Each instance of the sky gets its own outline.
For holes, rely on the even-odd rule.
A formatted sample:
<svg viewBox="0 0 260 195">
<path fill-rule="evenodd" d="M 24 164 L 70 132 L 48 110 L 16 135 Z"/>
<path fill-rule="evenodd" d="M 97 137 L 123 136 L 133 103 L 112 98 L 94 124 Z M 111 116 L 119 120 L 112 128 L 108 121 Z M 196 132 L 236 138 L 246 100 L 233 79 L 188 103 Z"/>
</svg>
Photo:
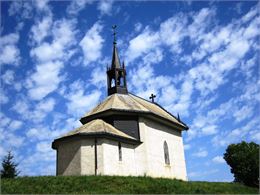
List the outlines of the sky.
<svg viewBox="0 0 260 195">
<path fill-rule="evenodd" d="M 155 101 L 176 116 L 179 112 L 180 118 L 190 127 L 183 134 L 188 180 L 221 181 L 233 181 L 233 176 L 223 158 L 223 154 L 229 144 L 244 141 L 260 143 L 259 101 L 260 97 L 259 64 L 259 2 L 255 1 L 199 1 L 99 1 L 81 0 L 69 1 L 33 1 L 1 1 L 0 57 L 1 75 L 0 102 L 1 106 L 0 121 L 0 159 L 9 151 L 13 151 L 21 175 L 56 175 L 56 152 L 50 148 L 52 141 L 59 136 L 81 125 L 78 119 L 107 97 L 106 78 L 106 68 L 111 62 L 113 36 L 111 26 L 117 24 L 117 43 L 120 59 L 126 63 L 128 89 L 130 92 L 148 100 L 151 93 L 157 94 Z"/>
</svg>

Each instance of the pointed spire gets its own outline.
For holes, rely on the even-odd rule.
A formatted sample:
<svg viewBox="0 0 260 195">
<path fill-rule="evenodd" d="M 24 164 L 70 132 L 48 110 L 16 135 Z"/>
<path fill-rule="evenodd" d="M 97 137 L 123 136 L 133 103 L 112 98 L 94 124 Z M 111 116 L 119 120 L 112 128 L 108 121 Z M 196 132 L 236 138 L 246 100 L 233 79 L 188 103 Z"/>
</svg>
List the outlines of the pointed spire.
<svg viewBox="0 0 260 195">
<path fill-rule="evenodd" d="M 117 50 L 116 45 L 117 44 L 114 44 L 113 49 L 113 53 L 111 66 L 112 70 L 114 68 L 120 68 L 121 66 Z"/>
<path fill-rule="evenodd" d="M 126 77 L 127 73 L 126 72 L 124 62 L 121 67 L 121 65 L 117 49 L 116 42 L 116 33 L 115 28 L 116 30 L 116 25 L 114 25 L 113 27 L 112 25 L 114 39 L 113 44 L 113 54 L 112 59 L 111 66 L 107 71 L 107 77 L 108 95 L 115 94 L 115 93 L 126 94 L 128 93 L 127 86 L 127 82 Z"/>
<path fill-rule="evenodd" d="M 113 53 L 111 67 L 114 68 L 120 68 L 121 66 L 117 50 L 116 43 L 117 45 L 116 40 L 116 33 L 117 35 L 116 31 L 116 27 L 118 26 L 114 25 L 112 26 L 114 39 L 113 42 Z"/>
</svg>

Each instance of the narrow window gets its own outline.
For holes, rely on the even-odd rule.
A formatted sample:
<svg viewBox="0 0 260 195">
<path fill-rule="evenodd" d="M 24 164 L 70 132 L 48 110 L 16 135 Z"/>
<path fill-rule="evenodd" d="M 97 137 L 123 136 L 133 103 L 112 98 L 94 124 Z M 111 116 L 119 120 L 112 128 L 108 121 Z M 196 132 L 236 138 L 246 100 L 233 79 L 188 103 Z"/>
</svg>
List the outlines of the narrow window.
<svg viewBox="0 0 260 195">
<path fill-rule="evenodd" d="M 121 87 L 125 86 L 124 82 L 124 78 L 122 77 L 120 77 L 120 86 L 123 86 Z"/>
<path fill-rule="evenodd" d="M 164 149 L 164 152 L 165 164 L 170 165 L 170 161 L 169 156 L 168 146 L 166 141 L 164 141 L 164 147 L 163 145 Z"/>
<path fill-rule="evenodd" d="M 122 161 L 122 152 L 121 143 L 119 141 L 118 145 L 119 159 L 119 161 Z"/>
<path fill-rule="evenodd" d="M 110 84 L 111 87 L 115 87 L 115 80 L 114 77 L 111 81 L 111 86 Z"/>
</svg>

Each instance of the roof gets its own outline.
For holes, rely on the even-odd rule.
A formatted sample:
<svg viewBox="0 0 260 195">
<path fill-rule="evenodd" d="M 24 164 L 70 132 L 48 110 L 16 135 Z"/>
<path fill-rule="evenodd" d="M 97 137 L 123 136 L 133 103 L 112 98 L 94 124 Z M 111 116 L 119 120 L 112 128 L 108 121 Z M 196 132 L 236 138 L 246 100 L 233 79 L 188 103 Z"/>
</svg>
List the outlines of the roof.
<svg viewBox="0 0 260 195">
<path fill-rule="evenodd" d="M 111 62 L 112 68 L 120 68 L 120 62 L 117 50 L 116 46 L 114 43 L 113 50 L 112 63 Z"/>
<path fill-rule="evenodd" d="M 128 135 L 117 129 L 111 125 L 100 119 L 95 119 L 85 124 L 80 127 L 73 130 L 58 138 L 58 139 L 68 137 L 73 135 L 77 135 L 84 134 L 84 135 L 89 134 L 97 134 L 104 133 L 121 137 L 129 139 L 132 139 L 137 140 L 131 136 Z"/>
<path fill-rule="evenodd" d="M 109 96 L 101 103 L 89 112 L 83 117 L 82 118 L 88 117 L 105 111 L 112 110 L 126 111 L 135 112 L 151 113 L 155 115 L 159 116 L 172 122 L 183 127 L 184 129 L 188 129 L 188 127 L 182 122 L 177 119 L 171 114 L 157 104 L 148 101 L 144 99 L 129 93 L 130 94 L 120 94 L 116 93 Z"/>
</svg>

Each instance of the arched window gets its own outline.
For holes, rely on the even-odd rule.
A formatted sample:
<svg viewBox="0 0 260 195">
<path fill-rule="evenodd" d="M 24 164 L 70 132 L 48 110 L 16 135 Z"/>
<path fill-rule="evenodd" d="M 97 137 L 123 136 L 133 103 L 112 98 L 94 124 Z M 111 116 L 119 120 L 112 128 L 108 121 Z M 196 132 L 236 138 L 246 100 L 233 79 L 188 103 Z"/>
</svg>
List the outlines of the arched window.
<svg viewBox="0 0 260 195">
<path fill-rule="evenodd" d="M 166 165 L 170 165 L 169 153 L 168 146 L 166 141 L 164 141 L 164 147 L 163 145 L 164 149 L 164 153 L 165 163 Z"/>
<path fill-rule="evenodd" d="M 121 143 L 119 141 L 118 145 L 119 159 L 119 161 L 122 161 L 122 152 Z"/>
<path fill-rule="evenodd" d="M 120 77 L 120 86 L 125 86 L 124 82 L 124 78 L 122 77 Z"/>
<path fill-rule="evenodd" d="M 111 81 L 111 86 L 110 84 L 111 87 L 115 87 L 115 80 L 114 77 Z"/>
</svg>

